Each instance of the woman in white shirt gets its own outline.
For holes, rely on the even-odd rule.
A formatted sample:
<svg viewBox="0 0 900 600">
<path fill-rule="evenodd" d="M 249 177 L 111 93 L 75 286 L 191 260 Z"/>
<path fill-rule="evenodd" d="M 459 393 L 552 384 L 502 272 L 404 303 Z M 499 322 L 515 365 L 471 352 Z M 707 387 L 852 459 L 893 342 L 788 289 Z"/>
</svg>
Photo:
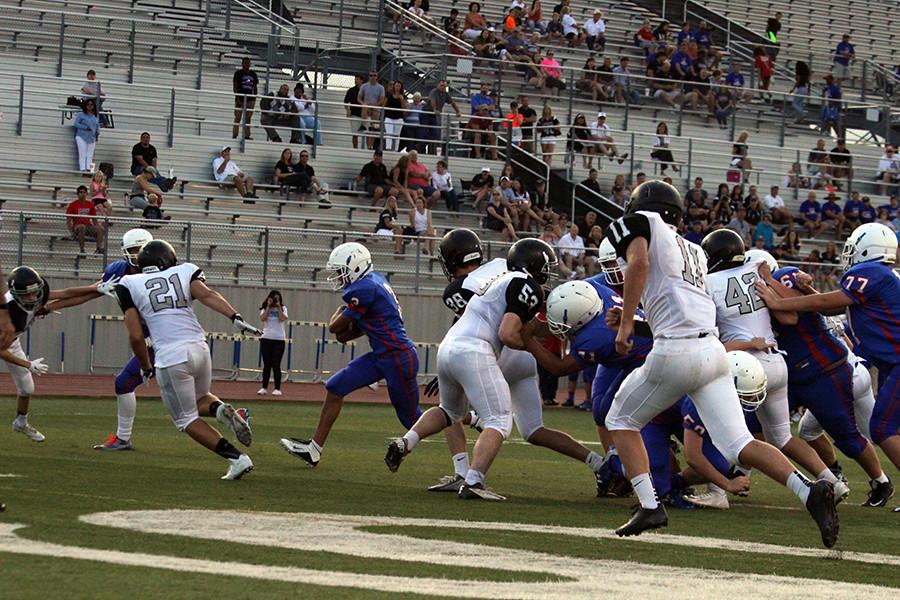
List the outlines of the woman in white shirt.
<svg viewBox="0 0 900 600">
<path fill-rule="evenodd" d="M 311 145 L 313 142 L 313 137 L 315 145 L 323 145 L 323 139 L 317 120 L 315 102 L 308 98 L 305 93 L 305 89 L 302 83 L 297 83 L 294 89 L 293 94 L 290 98 L 294 103 L 298 111 L 302 130 L 307 143 Z"/>
<path fill-rule="evenodd" d="M 271 395 L 276 396 L 283 395 L 280 389 L 282 376 L 281 367 L 281 362 L 285 351 L 286 339 L 284 324 L 288 317 L 286 309 L 283 304 L 282 296 L 278 290 L 272 290 L 260 308 L 260 318 L 263 324 L 263 333 L 260 339 L 260 352 L 263 364 L 262 377 L 262 387 L 258 390 L 257 395 L 266 395 L 270 374 L 274 374 L 274 389 Z"/>
<path fill-rule="evenodd" d="M 435 234 L 432 222 L 432 212 L 426 208 L 424 195 L 419 190 L 416 196 L 414 209 L 409 212 L 409 226 L 416 236 L 426 236 L 430 238 L 423 245 L 423 250 L 426 254 L 433 255 L 434 253 L 435 242 L 434 238 Z"/>
<path fill-rule="evenodd" d="M 673 155 L 670 149 L 670 139 L 666 122 L 660 122 L 657 127 L 656 133 L 653 137 L 653 149 L 651 153 L 651 158 L 661 162 L 661 173 L 665 175 L 666 170 L 670 165 L 677 174 L 680 171 L 675 163 Z"/>
<path fill-rule="evenodd" d="M 445 201 L 448 210 L 454 212 L 459 212 L 459 203 L 450 172 L 447 169 L 446 161 L 440 160 L 436 164 L 436 169 L 431 176 L 431 186 L 440 193 L 441 198 Z"/>
</svg>

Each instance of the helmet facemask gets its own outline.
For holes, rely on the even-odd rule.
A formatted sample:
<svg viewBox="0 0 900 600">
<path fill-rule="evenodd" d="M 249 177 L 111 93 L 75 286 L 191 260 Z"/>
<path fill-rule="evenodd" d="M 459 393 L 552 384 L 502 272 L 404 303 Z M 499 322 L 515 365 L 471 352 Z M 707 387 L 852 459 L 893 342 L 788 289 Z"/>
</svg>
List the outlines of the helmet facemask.
<svg viewBox="0 0 900 600">
<path fill-rule="evenodd" d="M 331 285 L 333 291 L 339 291 L 344 289 L 351 283 L 350 278 L 350 269 L 345 265 L 326 264 L 326 269 L 329 274 L 327 280 Z"/>
<path fill-rule="evenodd" d="M 10 292 L 15 302 L 24 310 L 28 312 L 34 311 L 42 304 L 44 293 L 43 281 L 38 281 L 27 286 L 23 289 L 10 288 Z"/>
</svg>

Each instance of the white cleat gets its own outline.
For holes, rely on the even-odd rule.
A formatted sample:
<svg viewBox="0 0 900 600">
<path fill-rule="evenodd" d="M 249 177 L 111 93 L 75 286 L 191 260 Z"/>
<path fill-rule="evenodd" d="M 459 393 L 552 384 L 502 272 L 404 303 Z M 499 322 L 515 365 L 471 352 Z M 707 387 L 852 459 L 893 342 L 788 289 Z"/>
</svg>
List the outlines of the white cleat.
<svg viewBox="0 0 900 600">
<path fill-rule="evenodd" d="M 13 431 L 21 433 L 25 435 L 34 442 L 40 443 L 45 441 L 45 436 L 30 424 L 26 422 L 24 425 L 20 425 L 14 422 L 12 426 Z"/>
<path fill-rule="evenodd" d="M 229 459 L 230 466 L 225 475 L 220 478 L 223 480 L 238 480 L 255 468 L 249 456 L 245 454 L 241 454 L 237 459 Z"/>
<path fill-rule="evenodd" d="M 850 487 L 844 482 L 839 480 L 834 483 L 834 491 L 835 505 L 837 505 L 844 500 L 850 495 Z"/>
<path fill-rule="evenodd" d="M 277 389 L 274 389 L 272 393 L 273 396 L 282 396 L 282 394 L 281 390 Z"/>
<path fill-rule="evenodd" d="M 283 448 L 292 455 L 304 461 L 308 466 L 312 468 L 316 467 L 321 457 L 320 451 L 316 449 L 311 440 L 302 440 L 295 438 L 282 438 L 280 442 Z"/>
<path fill-rule="evenodd" d="M 260 388 L 256 393 L 257 395 L 262 396 L 266 395 L 267 393 L 267 392 L 266 388 Z"/>
<path fill-rule="evenodd" d="M 229 404 L 225 404 L 216 417 L 218 421 L 229 428 L 234 434 L 239 442 L 246 446 L 250 446 L 252 441 L 252 433 L 250 427 L 241 415 Z"/>
<path fill-rule="evenodd" d="M 699 507 L 716 509 L 721 510 L 728 510 L 730 506 L 727 496 L 714 492 L 703 492 L 705 493 L 694 495 L 689 495 L 682 497 L 688 502 Z"/>
</svg>

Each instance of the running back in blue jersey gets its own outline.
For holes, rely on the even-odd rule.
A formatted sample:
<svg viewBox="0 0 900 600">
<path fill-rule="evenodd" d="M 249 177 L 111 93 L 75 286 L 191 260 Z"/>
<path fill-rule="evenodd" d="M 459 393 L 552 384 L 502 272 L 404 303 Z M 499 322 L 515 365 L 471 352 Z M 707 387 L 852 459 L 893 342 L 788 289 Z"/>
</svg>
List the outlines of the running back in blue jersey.
<svg viewBox="0 0 900 600">
<path fill-rule="evenodd" d="M 882 371 L 889 371 L 895 365 L 900 364 L 900 274 L 896 273 L 889 265 L 878 262 L 864 262 L 852 266 L 844 275 L 841 281 L 842 291 L 855 303 L 848 308 L 848 322 L 851 338 L 858 350 L 857 354 L 868 360 Z"/>
<path fill-rule="evenodd" d="M 107 281 L 113 277 L 117 277 L 121 278 L 127 275 L 136 274 L 141 272 L 139 268 L 132 265 L 127 261 L 122 259 L 111 262 L 107 265 L 102 275 L 102 281 Z"/>
<path fill-rule="evenodd" d="M 343 301 L 347 304 L 343 314 L 355 319 L 358 326 L 368 337 L 372 350 L 376 353 L 413 349 L 413 344 L 409 339 L 406 332 L 399 303 L 387 279 L 381 273 L 371 272 L 347 286 L 342 296 Z"/>
<path fill-rule="evenodd" d="M 123 382 L 120 386 L 119 378 L 116 379 L 117 393 L 126 393 L 117 391 L 120 387 L 124 389 L 128 388 L 127 392 L 133 391 L 142 382 L 139 362 L 133 357 L 119 375 Z M 114 277 L 122 278 L 128 275 L 136 274 L 141 272 L 140 268 L 130 264 L 127 260 L 119 259 L 107 265 L 101 277 L 102 281 L 108 281 Z M 141 320 L 144 337 L 149 339 L 150 335 L 149 330 L 143 320 Z"/>
</svg>

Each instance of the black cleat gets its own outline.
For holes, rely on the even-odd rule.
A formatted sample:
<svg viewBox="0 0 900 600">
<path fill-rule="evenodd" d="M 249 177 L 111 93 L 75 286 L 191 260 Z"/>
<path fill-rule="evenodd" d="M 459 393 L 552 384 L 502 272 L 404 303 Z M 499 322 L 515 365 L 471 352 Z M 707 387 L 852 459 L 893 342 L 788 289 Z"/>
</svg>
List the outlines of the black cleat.
<svg viewBox="0 0 900 600">
<path fill-rule="evenodd" d="M 876 508 L 886 506 L 887 502 L 894 496 L 894 487 L 890 480 L 886 482 L 882 483 L 871 480 L 869 483 L 871 488 L 868 494 L 867 500 L 860 505 L 864 507 L 872 507 Z"/>
<path fill-rule="evenodd" d="M 459 498 L 468 500 L 473 499 L 478 499 L 490 501 L 505 501 L 506 497 L 498 494 L 486 488 L 483 483 L 478 483 L 470 485 L 464 482 L 460 488 L 458 494 Z"/>
<path fill-rule="evenodd" d="M 660 504 L 654 509 L 647 509 L 639 505 L 628 522 L 614 531 L 620 537 L 634 536 L 648 530 L 661 528 L 667 526 L 667 514 L 664 506 Z"/>
<path fill-rule="evenodd" d="M 811 484 L 809 497 L 806 502 L 806 508 L 819 528 L 823 545 L 828 548 L 832 548 L 838 539 L 839 525 L 839 520 L 835 504 L 834 485 L 824 480 L 820 480 Z"/>
<path fill-rule="evenodd" d="M 389 445 L 384 460 L 388 468 L 392 472 L 396 472 L 405 457 L 409 452 L 406 446 L 406 440 L 402 438 L 395 438 Z"/>
</svg>

